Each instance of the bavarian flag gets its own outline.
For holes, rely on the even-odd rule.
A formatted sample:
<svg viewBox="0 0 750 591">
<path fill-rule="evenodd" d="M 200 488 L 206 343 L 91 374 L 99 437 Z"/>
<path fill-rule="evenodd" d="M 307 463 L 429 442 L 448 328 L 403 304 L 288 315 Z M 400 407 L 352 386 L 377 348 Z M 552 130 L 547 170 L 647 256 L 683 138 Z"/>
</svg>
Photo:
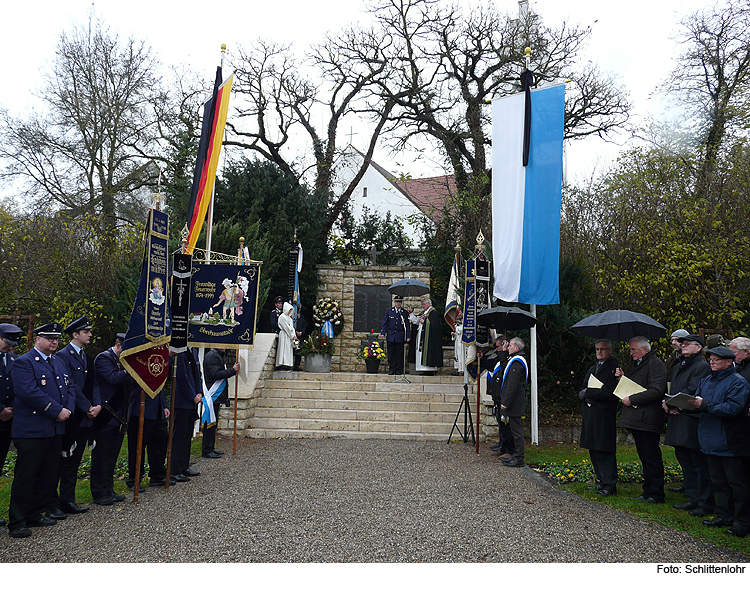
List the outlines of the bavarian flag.
<svg viewBox="0 0 750 591">
<path fill-rule="evenodd" d="M 492 105 L 492 198 L 493 254 L 495 270 L 494 296 L 502 301 L 544 305 L 559 303 L 559 258 L 564 120 L 564 84 L 530 91 L 530 119 L 529 134 L 523 132 L 527 121 L 525 92 L 493 100 Z M 525 134 L 529 140 L 528 166 L 524 166 L 523 149 Z"/>
<path fill-rule="evenodd" d="M 217 380 L 205 394 L 202 399 L 203 407 L 201 418 L 201 424 L 205 427 L 210 428 L 216 424 L 216 417 L 214 408 L 214 404 L 219 397 L 228 389 L 228 382 L 226 378 L 221 380 Z"/>
<path fill-rule="evenodd" d="M 203 226 L 212 195 L 228 111 L 228 105 L 233 78 L 233 74 L 222 84 L 222 69 L 218 66 L 212 97 L 205 103 L 204 107 L 202 127 L 190 199 L 187 212 L 188 237 L 186 251 L 188 255 L 192 253 Z"/>
<path fill-rule="evenodd" d="M 146 244 L 139 285 L 120 357 L 123 366 L 145 392 L 153 399 L 164 386 L 169 370 L 169 351 L 168 346 L 171 336 L 170 310 L 167 299 L 168 233 L 168 214 L 152 208 L 149 212 L 146 230 Z"/>
</svg>

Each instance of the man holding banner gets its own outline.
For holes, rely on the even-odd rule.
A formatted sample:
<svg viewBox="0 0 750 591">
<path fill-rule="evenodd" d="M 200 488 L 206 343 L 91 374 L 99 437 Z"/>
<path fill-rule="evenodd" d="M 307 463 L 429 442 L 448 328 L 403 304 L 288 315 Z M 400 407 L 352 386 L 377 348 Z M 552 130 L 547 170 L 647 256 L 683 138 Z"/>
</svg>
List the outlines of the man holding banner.
<svg viewBox="0 0 750 591">
<path fill-rule="evenodd" d="M 238 360 L 231 368 L 227 368 L 223 355 L 225 348 L 215 348 L 209 350 L 205 355 L 203 363 L 203 371 L 206 387 L 204 391 L 203 403 L 204 407 L 201 422 L 203 429 L 202 454 L 203 458 L 219 458 L 224 453 L 215 449 L 215 442 L 220 405 L 228 399 L 228 379 L 239 372 L 240 366 Z"/>
</svg>

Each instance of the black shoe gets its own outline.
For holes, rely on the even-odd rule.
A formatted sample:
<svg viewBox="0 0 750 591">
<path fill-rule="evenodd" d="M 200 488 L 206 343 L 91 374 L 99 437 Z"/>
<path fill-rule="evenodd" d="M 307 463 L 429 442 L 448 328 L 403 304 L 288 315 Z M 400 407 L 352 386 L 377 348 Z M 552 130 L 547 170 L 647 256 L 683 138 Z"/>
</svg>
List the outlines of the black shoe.
<svg viewBox="0 0 750 591">
<path fill-rule="evenodd" d="M 215 449 L 214 448 L 213 452 L 218 454 L 220 455 L 224 455 L 225 452 L 221 450 Z"/>
<path fill-rule="evenodd" d="M 0 527 L 5 527 L 7 525 L 6 520 L 2 519 L 0 519 Z"/>
<path fill-rule="evenodd" d="M 193 470 L 188 468 L 187 470 L 183 471 L 183 473 L 182 474 L 188 477 L 195 477 L 200 475 L 200 472 L 196 471 Z"/>
<path fill-rule="evenodd" d="M 172 480 L 173 480 L 178 483 L 186 482 L 190 482 L 190 478 L 182 474 L 176 474 L 172 476 Z M 171 485 L 171 480 L 170 483 Z"/>
<path fill-rule="evenodd" d="M 64 513 L 69 514 L 79 514 L 87 512 L 89 509 L 89 507 L 83 507 L 79 506 L 74 502 L 70 503 L 64 502 L 60 502 L 60 508 Z"/>
<path fill-rule="evenodd" d="M 703 525 L 710 527 L 718 527 L 733 526 L 733 520 L 718 518 L 718 517 L 713 519 L 703 520 Z"/>
<path fill-rule="evenodd" d="M 63 512 L 59 509 L 55 509 L 46 512 L 46 516 L 49 518 L 56 520 L 62 520 L 67 519 L 67 514 Z"/>
<path fill-rule="evenodd" d="M 167 481 L 163 480 L 154 480 L 152 479 L 149 484 L 150 487 L 164 487 Z M 176 485 L 177 481 L 174 477 L 170 477 L 170 478 L 169 482 L 170 486 Z"/>
<path fill-rule="evenodd" d="M 675 487 L 668 487 L 667 491 L 678 493 L 683 493 L 685 489 L 684 488 L 684 484 L 683 486 Z"/>
<path fill-rule="evenodd" d="M 750 530 L 736 527 L 735 525 L 731 528 L 726 530 L 727 534 L 734 537 L 742 538 L 746 537 Z"/>
<path fill-rule="evenodd" d="M 106 496 L 94 501 L 94 503 L 101 506 L 108 506 L 112 505 L 116 502 L 113 496 Z"/>
<path fill-rule="evenodd" d="M 139 485 L 139 493 L 144 493 L 148 490 L 146 488 L 141 485 L 140 487 Z M 135 488 L 135 486 L 133 485 L 127 485 L 128 489 L 132 492 L 134 492 Z"/>
<path fill-rule="evenodd" d="M 646 496 L 645 498 L 643 494 L 640 494 L 640 495 L 632 497 L 630 497 L 634 500 L 646 500 Z"/>
<path fill-rule="evenodd" d="M 589 486 L 586 487 L 586 490 L 591 490 L 600 491 L 603 489 L 603 485 L 600 483 L 596 483 L 596 484 Z"/>
<path fill-rule="evenodd" d="M 651 504 L 664 504 L 665 502 L 662 498 L 661 500 L 651 497 L 645 498 L 645 502 Z"/>
<path fill-rule="evenodd" d="M 216 452 L 217 451 L 213 451 L 205 455 L 204 453 L 202 456 L 204 458 L 210 458 L 214 459 L 222 457 L 220 456 L 222 455 Z"/>
<path fill-rule="evenodd" d="M 31 527 L 44 527 L 56 525 L 57 521 L 56 519 L 50 518 L 43 514 L 33 520 L 27 519 L 27 525 Z"/>
<path fill-rule="evenodd" d="M 603 497 L 615 496 L 616 494 L 616 490 L 603 488 L 594 494 L 597 494 Z"/>
<path fill-rule="evenodd" d="M 502 445 L 498 443 L 489 447 L 493 451 L 499 451 L 502 449 Z"/>
<path fill-rule="evenodd" d="M 9 535 L 14 538 L 23 538 L 31 536 L 33 532 L 29 528 L 25 527 L 20 527 L 9 531 Z"/>
<path fill-rule="evenodd" d="M 698 506 L 697 504 L 693 502 L 687 501 L 687 502 L 680 504 L 674 504 L 673 507 L 680 510 L 689 511 L 697 508 Z"/>
<path fill-rule="evenodd" d="M 516 458 L 511 458 L 510 460 L 506 461 L 504 460 L 502 461 L 505 466 L 512 467 L 522 467 L 525 465 L 523 461 Z"/>
<path fill-rule="evenodd" d="M 114 502 L 123 502 L 127 499 L 126 498 L 124 495 L 116 494 L 118 493 L 113 493 L 112 496 L 112 500 L 113 498 Z"/>
<path fill-rule="evenodd" d="M 688 512 L 690 515 L 698 517 L 703 517 L 712 513 L 712 511 L 710 511 L 702 507 L 698 507 Z"/>
</svg>

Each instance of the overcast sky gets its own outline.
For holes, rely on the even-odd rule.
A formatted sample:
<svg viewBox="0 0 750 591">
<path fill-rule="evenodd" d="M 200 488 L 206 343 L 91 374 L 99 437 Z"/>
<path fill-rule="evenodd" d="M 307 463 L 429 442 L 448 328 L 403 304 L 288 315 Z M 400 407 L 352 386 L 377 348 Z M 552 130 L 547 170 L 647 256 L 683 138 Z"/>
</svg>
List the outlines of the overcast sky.
<svg viewBox="0 0 750 591">
<path fill-rule="evenodd" d="M 258 37 L 304 46 L 321 38 L 324 32 L 354 21 L 364 22 L 368 17 L 360 0 L 286 0 L 282 2 L 254 2 L 227 0 L 208 3 L 166 0 L 38 0 L 31 3 L 9 1 L 3 8 L 0 42 L 0 105 L 16 116 L 22 115 L 28 104 L 30 91 L 38 86 L 38 71 L 52 56 L 61 30 L 75 23 L 85 23 L 92 5 L 111 29 L 146 40 L 156 51 L 161 62 L 166 65 L 185 63 L 211 81 L 219 61 L 221 44 L 226 43 L 230 52 Z M 550 26 L 565 20 L 591 26 L 593 31 L 587 57 L 605 71 L 615 74 L 630 93 L 637 122 L 650 115 L 663 116 L 664 102 L 649 99 L 649 94 L 662 83 L 672 69 L 676 46 L 672 40 L 680 20 L 696 9 L 712 3 L 695 0 L 633 0 L 615 3 L 598 0 L 535 0 L 530 5 Z M 597 139 L 574 143 L 566 147 L 569 180 L 583 179 L 596 167 L 600 168 L 615 157 L 619 148 Z M 415 176 L 441 173 L 428 165 L 394 157 L 384 151 L 374 157 L 380 164 L 394 172 L 411 172 Z M 517 0 L 497 0 L 498 9 L 517 14 Z"/>
</svg>

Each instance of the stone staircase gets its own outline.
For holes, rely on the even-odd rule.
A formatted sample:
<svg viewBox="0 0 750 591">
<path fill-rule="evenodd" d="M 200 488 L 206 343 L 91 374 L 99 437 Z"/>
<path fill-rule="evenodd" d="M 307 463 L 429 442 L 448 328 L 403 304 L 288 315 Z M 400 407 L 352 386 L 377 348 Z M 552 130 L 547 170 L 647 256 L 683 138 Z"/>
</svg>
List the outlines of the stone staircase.
<svg viewBox="0 0 750 591">
<path fill-rule="evenodd" d="M 326 438 L 331 437 L 369 439 L 447 440 L 463 396 L 463 377 L 406 375 L 410 383 L 394 383 L 394 375 L 335 372 L 322 374 L 299 372 L 275 372 L 270 379 L 266 379 L 261 393 L 255 403 L 248 433 L 252 438 Z M 453 439 L 460 439 L 459 433 L 454 429 Z M 458 425 L 463 428 L 463 413 Z M 476 413 L 473 400 L 471 406 L 472 412 Z"/>
</svg>

